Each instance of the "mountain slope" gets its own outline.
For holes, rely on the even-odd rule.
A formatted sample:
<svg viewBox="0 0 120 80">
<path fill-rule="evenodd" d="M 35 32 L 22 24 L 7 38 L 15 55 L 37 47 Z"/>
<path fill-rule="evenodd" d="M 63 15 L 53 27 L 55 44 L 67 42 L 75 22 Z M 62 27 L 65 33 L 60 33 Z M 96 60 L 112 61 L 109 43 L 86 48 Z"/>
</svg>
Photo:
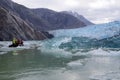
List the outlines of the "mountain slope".
<svg viewBox="0 0 120 80">
<path fill-rule="evenodd" d="M 63 11 L 63 13 L 66 13 L 72 15 L 78 19 L 83 22 L 87 25 L 95 25 L 93 23 L 89 21 L 84 17 L 83 16 L 78 14 L 77 12 L 67 11 Z"/>
<path fill-rule="evenodd" d="M 60 12 L 56 12 L 48 9 L 40 8 L 38 9 L 33 9 L 33 12 L 39 16 L 39 17 L 44 19 L 44 20 L 48 22 L 48 24 L 52 27 L 48 27 L 49 30 L 62 29 L 76 28 L 86 26 L 86 24 L 85 24 L 81 21 L 78 20 L 78 19 L 71 15 L 62 13 Z"/>
<path fill-rule="evenodd" d="M 32 28 L 36 29 L 36 27 L 37 27 L 40 26 L 38 27 L 46 26 L 47 25 L 44 20 L 43 20 L 40 18 L 35 14 L 28 8 L 22 5 L 15 3 L 10 0 L 1 0 L 0 2 L 0 6 L 5 8 L 14 14 L 18 16 L 24 20 L 29 24 L 33 25 L 34 27 Z"/>
<path fill-rule="evenodd" d="M 41 32 L 36 31 L 29 26 L 31 25 L 28 24 L 23 20 L 10 12 L 5 9 L 1 7 L 0 8 L 0 40 L 12 40 L 13 37 L 16 37 L 20 39 L 27 40 L 33 40 L 33 39 L 37 40 L 46 39 L 47 37 Z"/>
</svg>

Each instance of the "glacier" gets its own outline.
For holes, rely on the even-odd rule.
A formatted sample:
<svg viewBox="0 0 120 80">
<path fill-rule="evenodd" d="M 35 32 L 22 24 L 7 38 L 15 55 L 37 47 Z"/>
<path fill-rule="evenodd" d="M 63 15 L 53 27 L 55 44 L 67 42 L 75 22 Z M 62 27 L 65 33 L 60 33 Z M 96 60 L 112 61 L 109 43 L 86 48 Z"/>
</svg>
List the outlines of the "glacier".
<svg viewBox="0 0 120 80">
<path fill-rule="evenodd" d="M 120 47 L 119 42 L 120 44 L 120 35 L 119 37 L 120 31 L 120 23 L 119 21 L 115 21 L 113 22 L 108 23 L 104 24 L 101 24 L 89 26 L 81 28 L 74 29 L 70 29 L 58 30 L 50 31 L 50 33 L 54 35 L 55 38 L 49 40 L 45 40 L 42 44 L 43 47 L 49 49 L 65 49 L 70 50 L 75 49 L 79 49 L 94 48 L 98 48 L 102 47 L 109 48 L 118 48 Z"/>
<path fill-rule="evenodd" d="M 56 37 L 87 37 L 91 38 L 102 39 L 114 36 L 114 35 L 118 35 L 120 32 L 120 22 L 119 21 L 116 21 L 112 22 L 103 24 L 93 25 L 81 28 L 75 29 L 66 29 L 58 30 L 50 31 L 50 33 L 54 35 Z"/>
</svg>

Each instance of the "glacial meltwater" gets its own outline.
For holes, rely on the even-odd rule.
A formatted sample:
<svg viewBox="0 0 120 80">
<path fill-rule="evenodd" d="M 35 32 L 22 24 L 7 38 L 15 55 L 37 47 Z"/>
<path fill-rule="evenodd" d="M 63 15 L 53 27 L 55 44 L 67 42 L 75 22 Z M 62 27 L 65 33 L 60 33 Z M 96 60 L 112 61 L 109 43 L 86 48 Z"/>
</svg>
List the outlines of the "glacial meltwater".
<svg viewBox="0 0 120 80">
<path fill-rule="evenodd" d="M 52 39 L 45 40 L 41 41 L 24 41 L 24 46 L 20 46 L 15 48 L 10 48 L 7 46 L 11 44 L 11 41 L 1 41 L 0 44 L 0 80 L 120 80 L 120 22 L 113 22 L 111 23 L 91 26 L 83 28 L 74 29 L 68 30 L 61 30 L 53 31 L 49 32 L 56 36 Z"/>
</svg>

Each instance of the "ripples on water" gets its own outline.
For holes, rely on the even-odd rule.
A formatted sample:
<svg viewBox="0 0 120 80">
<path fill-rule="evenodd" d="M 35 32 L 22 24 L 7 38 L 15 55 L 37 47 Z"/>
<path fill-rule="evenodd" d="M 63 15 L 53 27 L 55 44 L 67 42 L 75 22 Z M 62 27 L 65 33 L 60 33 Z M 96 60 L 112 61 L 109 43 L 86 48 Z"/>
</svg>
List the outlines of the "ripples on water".
<svg viewBox="0 0 120 80">
<path fill-rule="evenodd" d="M 116 37 L 112 37 L 100 40 L 95 39 L 91 39 L 83 37 L 65 37 L 55 38 L 50 40 L 40 41 L 25 41 L 24 44 L 25 46 L 14 48 L 8 48 L 8 45 L 12 43 L 10 42 L 0 42 L 0 80 L 49 80 L 98 80 L 120 80 L 120 55 L 119 36 L 114 36 Z"/>
</svg>

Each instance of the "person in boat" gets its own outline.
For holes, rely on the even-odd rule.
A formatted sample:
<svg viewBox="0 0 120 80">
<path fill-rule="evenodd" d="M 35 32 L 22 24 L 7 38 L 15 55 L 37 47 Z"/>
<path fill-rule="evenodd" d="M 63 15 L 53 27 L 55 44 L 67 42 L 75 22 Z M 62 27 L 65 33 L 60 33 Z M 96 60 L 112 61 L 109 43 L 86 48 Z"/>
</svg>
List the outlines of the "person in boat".
<svg viewBox="0 0 120 80">
<path fill-rule="evenodd" d="M 13 44 L 15 45 L 18 44 L 18 40 L 15 38 L 13 38 L 12 43 Z"/>
<path fill-rule="evenodd" d="M 9 47 L 17 47 L 18 45 L 18 40 L 15 38 L 13 38 L 11 46 L 10 44 Z"/>
<path fill-rule="evenodd" d="M 12 47 L 23 46 L 23 41 L 16 38 L 13 38 L 11 46 L 10 44 L 9 47 Z"/>
</svg>

